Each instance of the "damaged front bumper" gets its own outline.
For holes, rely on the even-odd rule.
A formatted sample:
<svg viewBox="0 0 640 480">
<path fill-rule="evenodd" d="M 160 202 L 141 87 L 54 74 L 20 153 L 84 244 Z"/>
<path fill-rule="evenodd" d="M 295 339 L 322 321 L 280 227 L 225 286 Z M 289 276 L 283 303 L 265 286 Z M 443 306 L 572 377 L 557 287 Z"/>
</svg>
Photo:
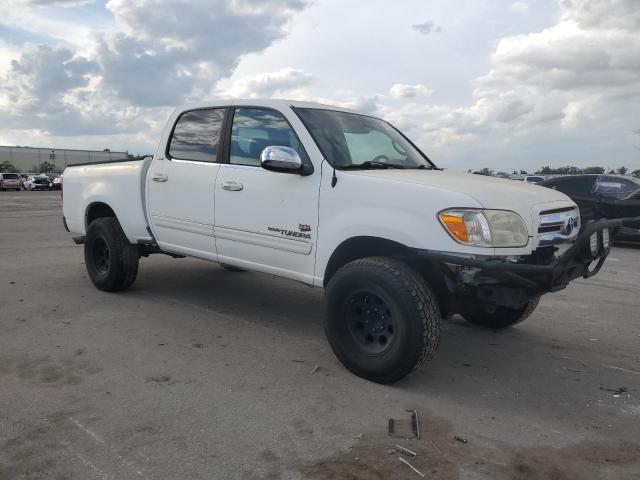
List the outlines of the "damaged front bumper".
<svg viewBox="0 0 640 480">
<path fill-rule="evenodd" d="M 457 303 L 466 298 L 480 300 L 507 307 L 518 308 L 534 297 L 563 289 L 573 280 L 581 277 L 588 278 L 598 273 L 609 253 L 612 239 L 611 234 L 613 229 L 640 220 L 640 216 L 635 218 L 591 221 L 584 224 L 580 233 L 573 243 L 565 252 L 558 256 L 556 247 L 541 247 L 531 255 L 520 257 L 495 257 L 467 256 L 424 250 L 418 252 L 419 256 L 439 265 L 444 276 L 446 286 L 452 296 L 456 297 Z M 594 254 L 592 246 L 594 238 L 598 242 Z"/>
</svg>

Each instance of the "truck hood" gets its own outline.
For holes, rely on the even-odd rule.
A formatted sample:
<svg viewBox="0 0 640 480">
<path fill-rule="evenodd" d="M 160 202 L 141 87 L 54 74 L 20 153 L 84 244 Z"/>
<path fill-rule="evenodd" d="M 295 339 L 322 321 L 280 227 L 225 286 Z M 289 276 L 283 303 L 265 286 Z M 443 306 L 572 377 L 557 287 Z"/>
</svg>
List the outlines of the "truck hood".
<svg viewBox="0 0 640 480">
<path fill-rule="evenodd" d="M 457 192 L 471 197 L 485 208 L 528 212 L 527 216 L 531 214 L 532 207 L 543 203 L 563 201 L 573 203 L 570 198 L 558 191 L 544 187 L 523 183 L 525 182 L 477 175 L 436 170 L 423 170 L 411 169 L 405 170 L 387 169 L 385 170 L 352 170 L 347 173 L 352 174 L 415 184 Z M 465 205 L 455 205 L 461 207 Z"/>
</svg>

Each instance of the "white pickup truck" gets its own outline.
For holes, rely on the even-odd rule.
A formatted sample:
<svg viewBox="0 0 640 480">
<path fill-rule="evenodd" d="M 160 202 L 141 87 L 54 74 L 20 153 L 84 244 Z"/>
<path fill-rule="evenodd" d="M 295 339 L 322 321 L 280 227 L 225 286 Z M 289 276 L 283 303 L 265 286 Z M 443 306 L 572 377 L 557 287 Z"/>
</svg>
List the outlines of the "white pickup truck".
<svg viewBox="0 0 640 480">
<path fill-rule="evenodd" d="M 194 257 L 217 262 L 231 270 L 256 270 L 325 288 L 325 332 L 338 359 L 355 374 L 380 383 L 393 382 L 407 375 L 433 356 L 439 342 L 441 320 L 457 313 L 475 325 L 499 329 L 521 322 L 534 311 L 542 294 L 564 288 L 571 280 L 596 274 L 610 250 L 610 229 L 622 221 L 597 221 L 581 226 L 578 208 L 567 196 L 554 190 L 512 181 L 442 171 L 400 131 L 381 119 L 336 107 L 284 100 L 233 100 L 180 107 L 170 116 L 152 158 L 70 166 L 63 174 L 64 225 L 84 247 L 86 268 L 94 285 L 104 291 L 126 290 L 135 281 L 140 257 L 155 253 Z"/>
</svg>

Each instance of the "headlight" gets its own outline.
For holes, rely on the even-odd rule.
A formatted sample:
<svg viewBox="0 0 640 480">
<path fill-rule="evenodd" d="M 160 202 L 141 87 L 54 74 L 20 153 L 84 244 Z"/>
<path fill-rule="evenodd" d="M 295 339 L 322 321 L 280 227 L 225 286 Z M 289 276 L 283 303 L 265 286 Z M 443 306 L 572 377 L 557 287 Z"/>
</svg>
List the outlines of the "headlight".
<svg viewBox="0 0 640 480">
<path fill-rule="evenodd" d="M 528 231 L 521 217 L 514 212 L 499 210 L 461 209 L 444 210 L 439 215 L 439 219 L 446 230 L 457 242 L 468 245 L 487 247 L 520 247 L 528 244 Z"/>
</svg>

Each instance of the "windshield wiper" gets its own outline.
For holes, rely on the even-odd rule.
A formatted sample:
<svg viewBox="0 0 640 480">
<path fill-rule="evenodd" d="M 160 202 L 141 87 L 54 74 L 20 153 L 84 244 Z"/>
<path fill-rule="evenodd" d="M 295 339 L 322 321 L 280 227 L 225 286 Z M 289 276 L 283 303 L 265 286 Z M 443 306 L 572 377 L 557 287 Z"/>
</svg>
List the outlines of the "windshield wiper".
<svg viewBox="0 0 640 480">
<path fill-rule="evenodd" d="M 342 166 L 338 167 L 345 170 L 356 169 L 386 169 L 390 168 L 399 169 L 405 169 L 406 167 L 402 165 L 397 164 L 374 161 L 366 161 L 359 164 L 354 164 Z"/>
</svg>

